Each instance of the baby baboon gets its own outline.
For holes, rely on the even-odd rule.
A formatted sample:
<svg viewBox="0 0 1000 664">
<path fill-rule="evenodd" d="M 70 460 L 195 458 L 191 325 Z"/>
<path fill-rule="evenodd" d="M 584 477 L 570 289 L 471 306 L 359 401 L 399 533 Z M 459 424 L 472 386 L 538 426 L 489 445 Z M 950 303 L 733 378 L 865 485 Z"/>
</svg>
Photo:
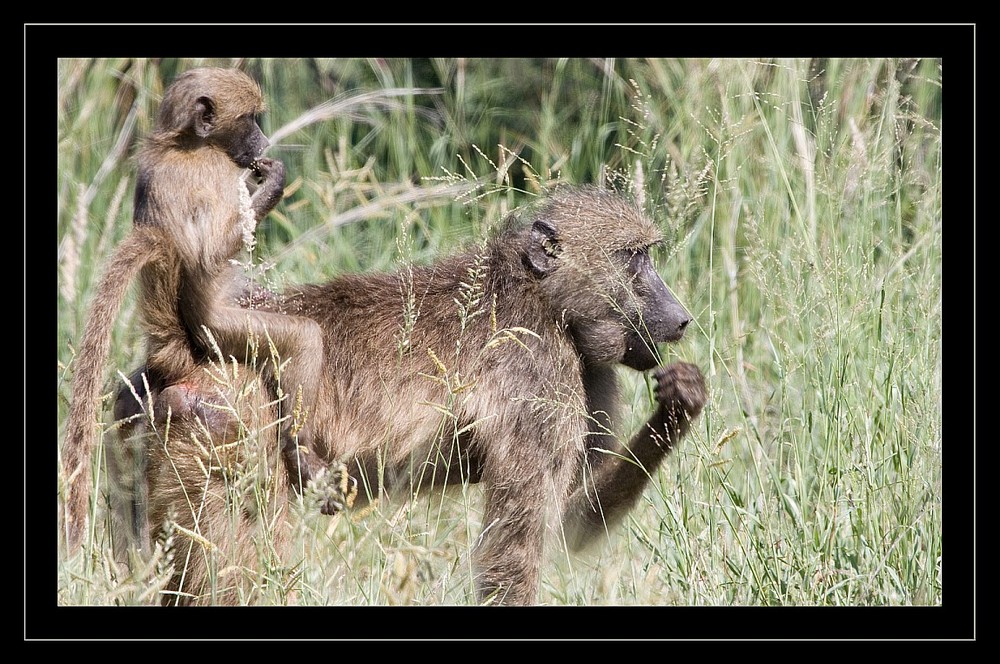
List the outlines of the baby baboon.
<svg viewBox="0 0 1000 664">
<path fill-rule="evenodd" d="M 102 372 L 109 351 L 111 328 L 129 284 L 138 272 L 142 288 L 140 308 L 149 346 L 147 366 L 158 382 L 176 392 L 191 374 L 200 372 L 215 343 L 225 356 L 245 357 L 248 334 L 267 335 L 288 364 L 281 371 L 282 384 L 290 392 L 302 391 L 306 410 L 311 412 L 320 376 L 323 335 L 315 323 L 307 319 L 243 309 L 236 304 L 238 282 L 230 263 L 261 220 L 280 200 L 284 185 L 284 164 L 261 155 L 268 143 L 255 119 L 264 105 L 259 85 L 239 70 L 206 68 L 185 72 L 165 91 L 154 130 L 139 153 L 134 206 L 134 227 L 112 257 L 97 288 L 77 359 L 72 403 L 63 460 L 66 483 L 65 527 L 70 548 L 80 545 L 89 503 L 90 469 Z M 315 455 L 302 455 L 309 462 L 301 464 L 291 417 L 282 430 L 282 447 L 293 481 L 309 479 L 325 470 Z M 256 190 L 249 195 L 246 168 L 256 181 Z M 297 435 L 311 441 L 310 423 Z"/>
<path fill-rule="evenodd" d="M 656 370 L 658 409 L 625 448 L 615 441 L 619 397 L 614 366 L 621 364 L 643 372 L 658 365 L 655 343 L 679 341 L 690 319 L 653 269 L 648 249 L 662 240 L 654 223 L 620 196 L 591 188 L 554 194 L 528 221 L 513 217 L 481 248 L 401 273 L 344 276 L 323 284 L 296 287 L 285 293 L 279 310 L 315 319 L 325 335 L 324 387 L 316 403 L 315 426 L 332 446 L 317 449 L 327 461 L 343 460 L 359 485 L 358 505 L 383 495 L 409 499 L 419 488 L 478 482 L 484 486 L 483 530 L 473 550 L 479 601 L 522 605 L 536 602 L 545 534 L 563 536 L 576 549 L 605 532 L 635 504 L 655 467 L 684 434 L 707 400 L 704 377 L 693 364 L 675 363 Z M 150 511 L 160 515 L 183 510 L 178 484 L 196 487 L 202 475 L 150 479 Z M 196 595 L 206 590 L 189 584 L 185 588 Z M 408 313 L 401 303 L 413 297 Z"/>
</svg>

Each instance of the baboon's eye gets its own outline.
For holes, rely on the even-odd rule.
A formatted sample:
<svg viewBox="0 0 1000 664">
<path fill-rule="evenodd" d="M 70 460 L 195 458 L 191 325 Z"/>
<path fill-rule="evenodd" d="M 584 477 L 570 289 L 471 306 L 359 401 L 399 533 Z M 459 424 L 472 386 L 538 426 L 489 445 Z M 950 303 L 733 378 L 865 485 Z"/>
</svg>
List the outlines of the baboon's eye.
<svg viewBox="0 0 1000 664">
<path fill-rule="evenodd" d="M 629 260 L 629 264 L 630 270 L 633 274 L 637 274 L 641 271 L 645 264 L 649 262 L 649 255 L 646 249 L 632 251 Z"/>
<path fill-rule="evenodd" d="M 618 259 L 627 264 L 631 263 L 631 262 L 637 254 L 641 253 L 642 249 L 625 248 L 617 251 L 615 255 L 619 258 Z"/>
</svg>

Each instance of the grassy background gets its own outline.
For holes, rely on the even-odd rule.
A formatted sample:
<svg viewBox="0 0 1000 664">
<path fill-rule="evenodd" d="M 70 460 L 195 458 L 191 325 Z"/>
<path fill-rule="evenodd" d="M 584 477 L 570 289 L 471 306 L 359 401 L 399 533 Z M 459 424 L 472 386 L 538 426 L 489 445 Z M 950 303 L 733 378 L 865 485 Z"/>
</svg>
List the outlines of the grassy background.
<svg viewBox="0 0 1000 664">
<path fill-rule="evenodd" d="M 390 269 L 433 257 L 479 238 L 508 211 L 532 200 L 555 182 L 603 183 L 634 194 L 663 227 L 668 248 L 657 257 L 659 271 L 695 319 L 684 339 L 666 354 L 698 364 L 709 378 L 711 401 L 689 437 L 660 469 L 636 510 L 608 543 L 581 559 L 553 550 L 543 571 L 542 602 L 555 604 L 812 605 L 936 605 L 942 602 L 941 439 L 941 145 L 942 71 L 938 60 L 318 60 L 117 60 L 61 60 L 58 70 L 58 182 L 59 294 L 57 376 L 61 436 L 71 390 L 72 357 L 102 260 L 130 226 L 134 145 L 147 131 L 165 83 L 191 66 L 240 64 L 260 81 L 271 106 L 263 127 L 268 136 L 299 122 L 270 152 L 288 166 L 287 197 L 259 228 L 257 257 L 275 265 L 258 274 L 269 285 L 318 281 L 346 272 Z M 293 586 L 297 604 L 463 604 L 472 601 L 467 553 L 479 526 L 479 490 L 470 488 L 344 519 L 309 515 L 297 520 L 294 549 L 281 583 L 267 589 L 266 603 L 285 603 Z M 151 570 L 128 574 L 112 563 L 99 526 L 96 539 L 83 554 L 59 560 L 59 602 L 66 604 L 140 603 L 155 584 Z M 110 367 L 127 372 L 139 364 L 143 346 L 131 300 L 118 318 Z M 652 410 L 651 389 L 642 375 L 623 371 L 633 430 Z"/>
</svg>

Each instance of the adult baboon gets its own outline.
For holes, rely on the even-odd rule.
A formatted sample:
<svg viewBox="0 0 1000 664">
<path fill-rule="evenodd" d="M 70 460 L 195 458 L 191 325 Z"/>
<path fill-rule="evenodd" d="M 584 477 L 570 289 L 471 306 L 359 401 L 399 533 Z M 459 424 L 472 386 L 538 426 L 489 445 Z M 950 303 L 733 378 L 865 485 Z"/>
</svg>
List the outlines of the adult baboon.
<svg viewBox="0 0 1000 664">
<path fill-rule="evenodd" d="M 268 144 L 255 118 L 265 107 L 259 86 L 247 75 L 235 69 L 202 68 L 185 72 L 165 91 L 154 130 L 139 151 L 133 229 L 112 255 L 96 291 L 76 362 L 73 397 L 63 455 L 66 535 L 71 549 L 78 546 L 84 533 L 90 493 L 90 468 L 103 366 L 108 356 L 112 326 L 129 284 L 138 272 L 142 289 L 139 305 L 148 341 L 147 366 L 168 397 L 181 390 L 187 377 L 198 372 L 215 346 L 225 356 L 245 357 L 248 333 L 268 337 L 288 364 L 281 370 L 281 384 L 294 395 L 300 389 L 309 412 L 316 394 L 322 354 L 322 333 L 313 321 L 280 314 L 245 310 L 236 304 L 238 283 L 230 261 L 252 235 L 257 223 L 280 201 L 284 185 L 284 164 L 261 155 Z M 315 455 L 299 454 L 296 437 L 297 422 L 290 418 L 282 427 L 282 448 L 290 475 L 296 484 L 322 474 L 325 468 Z M 307 420 L 298 436 L 311 442 L 311 425 Z M 256 188 L 251 196 L 247 184 Z"/>
<path fill-rule="evenodd" d="M 537 600 L 539 568 L 547 530 L 578 549 L 613 525 L 635 504 L 654 469 L 701 411 L 707 397 L 704 378 L 693 364 L 675 363 L 656 370 L 658 409 L 625 447 L 614 440 L 619 421 L 616 364 L 644 371 L 659 363 L 655 343 L 679 341 L 690 319 L 653 269 L 648 249 L 662 240 L 656 226 L 639 209 L 615 194 L 591 188 L 553 194 L 529 219 L 513 216 L 481 248 L 393 274 L 348 275 L 323 284 L 293 287 L 271 306 L 283 312 L 314 319 L 324 333 L 324 384 L 316 405 L 315 426 L 328 447 L 316 446 L 324 461 L 344 461 L 359 486 L 358 505 L 381 495 L 407 499 L 419 488 L 478 482 L 484 486 L 483 530 L 473 552 L 479 601 L 526 605 Z M 162 516 L 185 509 L 180 499 L 206 483 L 201 472 L 188 476 L 150 477 L 150 513 Z M 228 435 L 216 424 L 197 424 L 218 442 Z M 197 596 L 206 590 L 189 584 L 185 588 Z"/>
</svg>

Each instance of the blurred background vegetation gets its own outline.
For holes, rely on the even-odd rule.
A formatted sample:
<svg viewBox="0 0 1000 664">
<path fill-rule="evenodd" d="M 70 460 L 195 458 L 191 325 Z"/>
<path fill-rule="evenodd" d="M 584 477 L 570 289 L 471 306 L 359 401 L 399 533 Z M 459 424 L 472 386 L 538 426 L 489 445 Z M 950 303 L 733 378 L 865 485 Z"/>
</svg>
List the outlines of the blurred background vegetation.
<svg viewBox="0 0 1000 664">
<path fill-rule="evenodd" d="M 198 65 L 239 66 L 259 81 L 271 106 L 262 123 L 289 175 L 285 199 L 258 229 L 258 279 L 272 287 L 323 280 L 345 272 L 394 269 L 481 239 L 502 217 L 561 183 L 593 183 L 632 195 L 661 224 L 668 246 L 656 259 L 662 276 L 696 319 L 683 340 L 663 353 L 697 363 L 709 378 L 712 400 L 691 436 L 654 476 L 653 486 L 622 529 L 604 547 L 581 559 L 553 551 L 543 577 L 542 602 L 561 604 L 939 604 L 941 600 L 941 207 L 942 62 L 934 59 L 624 60 L 503 59 L 61 60 L 59 66 L 58 188 L 59 300 L 57 364 L 60 419 L 68 411 L 73 353 L 102 260 L 130 226 L 135 144 L 149 130 L 161 93 L 177 73 Z M 450 497 L 385 508 L 355 520 L 300 519 L 292 567 L 301 604 L 468 603 L 473 597 L 463 558 L 471 544 L 464 521 L 479 519 L 475 489 Z M 141 595 L 142 581 L 113 575 L 93 554 L 59 561 L 61 603 L 126 603 Z M 127 372 L 141 362 L 143 348 L 133 304 L 125 305 L 114 334 L 112 367 Z M 635 428 L 653 406 L 646 377 L 622 370 Z M 287 596 L 275 589 L 269 600 L 281 604 Z"/>
</svg>

